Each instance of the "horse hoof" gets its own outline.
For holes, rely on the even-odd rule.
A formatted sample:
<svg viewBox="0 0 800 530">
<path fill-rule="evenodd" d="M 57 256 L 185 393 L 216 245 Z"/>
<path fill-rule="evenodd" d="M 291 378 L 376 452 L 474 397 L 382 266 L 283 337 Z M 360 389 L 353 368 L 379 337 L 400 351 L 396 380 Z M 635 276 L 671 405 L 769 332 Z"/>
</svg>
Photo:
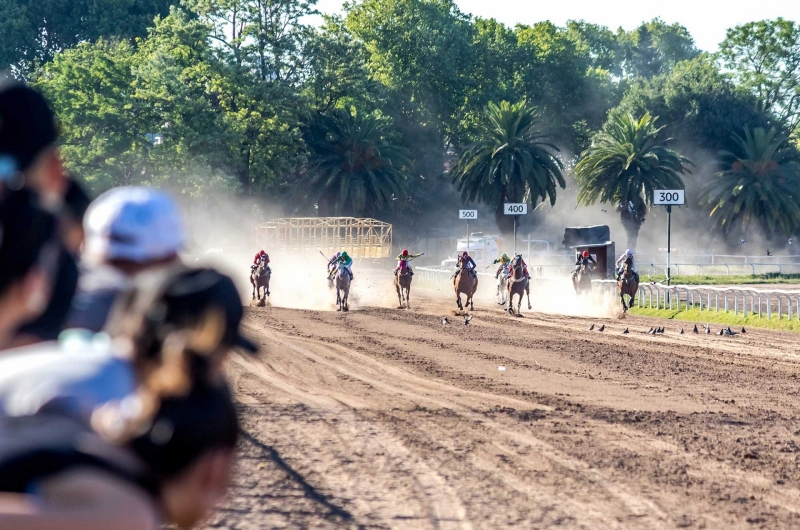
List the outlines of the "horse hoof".
<svg viewBox="0 0 800 530">
<path fill-rule="evenodd" d="M 528 310 L 532 310 L 532 306 L 530 305 L 528 305 Z"/>
</svg>

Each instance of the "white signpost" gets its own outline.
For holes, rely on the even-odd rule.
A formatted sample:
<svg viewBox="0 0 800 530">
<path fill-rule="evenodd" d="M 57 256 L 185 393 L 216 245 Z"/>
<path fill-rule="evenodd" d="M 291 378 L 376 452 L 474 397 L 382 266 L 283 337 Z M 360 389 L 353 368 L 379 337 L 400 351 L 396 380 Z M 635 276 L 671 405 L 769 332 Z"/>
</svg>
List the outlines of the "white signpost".
<svg viewBox="0 0 800 530">
<path fill-rule="evenodd" d="M 667 254 L 667 285 L 670 286 L 671 276 L 671 213 L 673 205 L 685 205 L 685 190 L 654 190 L 654 196 L 653 205 L 665 205 L 668 213 L 668 231 Z"/>
<path fill-rule="evenodd" d="M 504 214 L 514 216 L 514 255 L 516 255 L 516 235 L 517 219 L 519 215 L 527 215 L 527 211 L 528 207 L 527 203 L 504 203 Z"/>
<path fill-rule="evenodd" d="M 470 239 L 469 220 L 476 220 L 478 216 L 478 210 L 459 210 L 459 220 L 467 220 L 467 250 L 469 253 L 470 247 Z"/>
</svg>

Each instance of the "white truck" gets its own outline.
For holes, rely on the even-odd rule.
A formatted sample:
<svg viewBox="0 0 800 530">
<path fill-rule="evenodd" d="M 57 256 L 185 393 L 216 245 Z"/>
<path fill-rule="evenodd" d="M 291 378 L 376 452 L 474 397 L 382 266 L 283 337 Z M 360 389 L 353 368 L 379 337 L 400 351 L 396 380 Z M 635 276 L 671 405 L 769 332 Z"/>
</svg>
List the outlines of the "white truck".
<svg viewBox="0 0 800 530">
<path fill-rule="evenodd" d="M 503 241 L 501 237 L 496 235 L 485 235 L 479 232 L 471 234 L 469 240 L 465 238 L 457 240 L 456 250 L 447 258 L 440 263 L 443 268 L 454 269 L 457 263 L 458 258 L 464 251 L 468 251 L 478 267 L 484 267 L 490 264 L 502 254 L 503 250 Z"/>
</svg>

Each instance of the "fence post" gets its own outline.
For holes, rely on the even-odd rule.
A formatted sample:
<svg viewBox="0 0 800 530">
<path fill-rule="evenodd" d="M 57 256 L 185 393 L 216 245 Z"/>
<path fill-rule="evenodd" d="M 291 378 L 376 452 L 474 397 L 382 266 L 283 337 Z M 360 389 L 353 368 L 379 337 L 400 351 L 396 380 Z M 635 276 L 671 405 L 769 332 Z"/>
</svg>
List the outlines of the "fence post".
<svg viewBox="0 0 800 530">
<path fill-rule="evenodd" d="M 724 312 L 729 312 L 729 305 L 728 294 L 727 290 L 724 294 Z"/>
<path fill-rule="evenodd" d="M 732 293 L 734 300 L 734 315 L 737 316 L 738 314 L 738 297 L 736 291 L 732 291 Z"/>
<path fill-rule="evenodd" d="M 768 293 L 765 296 L 767 300 L 767 305 L 766 303 L 767 309 L 767 319 L 770 320 L 771 320 L 771 301 Z"/>
</svg>

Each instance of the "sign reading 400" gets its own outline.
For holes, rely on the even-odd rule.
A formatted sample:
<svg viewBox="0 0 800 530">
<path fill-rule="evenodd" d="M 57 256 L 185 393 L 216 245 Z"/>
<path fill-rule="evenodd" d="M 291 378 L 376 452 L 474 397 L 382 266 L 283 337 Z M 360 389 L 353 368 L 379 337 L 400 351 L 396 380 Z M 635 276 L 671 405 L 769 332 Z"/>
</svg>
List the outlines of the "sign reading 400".
<svg viewBox="0 0 800 530">
<path fill-rule="evenodd" d="M 527 215 L 527 203 L 504 203 L 504 215 Z"/>
</svg>

